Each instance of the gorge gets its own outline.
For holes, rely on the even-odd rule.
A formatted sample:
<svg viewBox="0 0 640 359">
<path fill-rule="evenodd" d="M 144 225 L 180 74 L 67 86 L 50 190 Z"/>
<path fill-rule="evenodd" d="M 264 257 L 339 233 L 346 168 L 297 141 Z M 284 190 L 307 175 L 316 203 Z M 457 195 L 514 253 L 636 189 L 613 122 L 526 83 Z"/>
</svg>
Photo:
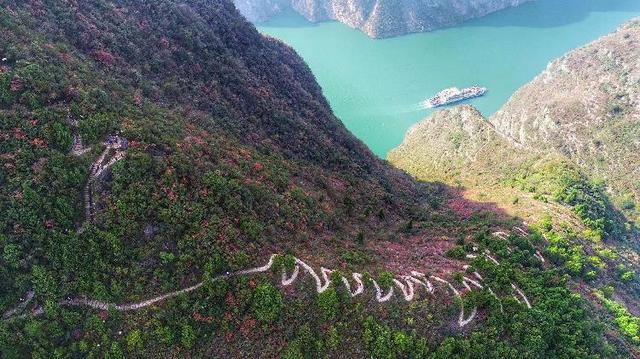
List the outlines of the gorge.
<svg viewBox="0 0 640 359">
<path fill-rule="evenodd" d="M 537 0 L 478 19 L 470 21 L 459 27 L 389 39 L 372 40 L 355 30 L 336 22 L 310 23 L 295 12 L 286 12 L 268 22 L 257 25 L 260 31 L 283 41 L 293 47 L 310 66 L 333 110 L 351 132 L 366 143 L 377 155 L 384 158 L 389 150 L 400 144 L 407 128 L 434 112 L 420 106 L 421 102 L 443 89 L 452 86 L 464 87 L 479 85 L 489 88 L 487 96 L 471 101 L 483 114 L 490 115 L 499 109 L 513 93 L 545 69 L 549 61 L 612 31 L 622 23 L 640 14 L 640 2 L 633 0 Z"/>
</svg>

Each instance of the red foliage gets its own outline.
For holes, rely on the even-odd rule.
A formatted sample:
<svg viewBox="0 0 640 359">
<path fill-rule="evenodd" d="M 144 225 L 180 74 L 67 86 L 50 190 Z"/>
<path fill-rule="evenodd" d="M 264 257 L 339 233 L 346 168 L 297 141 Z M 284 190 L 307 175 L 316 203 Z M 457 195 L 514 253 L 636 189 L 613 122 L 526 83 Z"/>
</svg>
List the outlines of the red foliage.
<svg viewBox="0 0 640 359">
<path fill-rule="evenodd" d="M 140 30 L 145 32 L 149 30 L 150 28 L 150 23 L 146 20 L 144 20 L 140 22 L 138 26 Z"/>
<path fill-rule="evenodd" d="M 29 124 L 32 126 L 30 127 L 34 127 L 37 126 L 38 122 L 38 120 L 37 119 L 33 119 L 29 121 Z"/>
<path fill-rule="evenodd" d="M 22 192 L 19 191 L 14 193 L 13 198 L 19 201 L 21 201 L 24 197 Z"/>
<path fill-rule="evenodd" d="M 13 92 L 17 92 L 22 90 L 23 88 L 23 84 L 20 78 L 18 77 L 14 77 L 11 82 L 10 85 L 10 90 Z"/>
<path fill-rule="evenodd" d="M 235 307 L 236 306 L 236 302 L 235 298 L 231 292 L 228 292 L 225 299 L 226 304 L 231 307 Z"/>
<path fill-rule="evenodd" d="M 98 314 L 99 318 L 103 321 L 106 321 L 107 320 L 109 315 L 107 311 L 102 311 Z"/>
<path fill-rule="evenodd" d="M 44 226 L 47 229 L 53 229 L 55 225 L 55 221 L 51 219 L 45 221 Z"/>
<path fill-rule="evenodd" d="M 252 170 L 252 172 L 256 173 L 264 170 L 264 165 L 258 162 L 256 162 L 253 167 Z"/>
<path fill-rule="evenodd" d="M 251 160 L 252 158 L 250 151 L 249 151 L 246 149 L 239 149 L 237 152 L 237 153 L 241 159 L 247 160 Z"/>
<path fill-rule="evenodd" d="M 225 332 L 225 339 L 228 343 L 229 342 L 233 341 L 234 337 L 234 336 L 233 332 L 229 331 Z"/>
<path fill-rule="evenodd" d="M 212 323 L 214 319 L 212 318 L 214 317 L 207 317 L 203 316 L 198 312 L 194 312 L 193 315 L 193 319 L 198 322 Z"/>
<path fill-rule="evenodd" d="M 176 202 L 178 198 L 178 196 L 175 191 L 176 186 L 175 182 L 171 187 L 168 187 L 164 186 L 161 188 L 162 190 L 172 202 Z"/>
<path fill-rule="evenodd" d="M 80 94 L 80 93 L 77 88 L 69 86 L 65 91 L 66 98 L 73 99 L 79 98 Z"/>
<path fill-rule="evenodd" d="M 209 194 L 209 192 L 207 188 L 202 188 L 204 189 L 199 190 L 199 193 L 202 197 L 207 198 Z"/>
<path fill-rule="evenodd" d="M 116 62 L 116 58 L 114 55 L 104 49 L 102 50 L 95 51 L 93 55 L 95 59 L 105 65 L 110 66 L 114 65 Z"/>
<path fill-rule="evenodd" d="M 42 171 L 48 159 L 46 157 L 42 157 L 31 166 L 32 171 L 37 175 L 38 174 Z"/>
<path fill-rule="evenodd" d="M 68 63 L 72 61 L 73 57 L 71 54 L 67 53 L 60 53 L 59 55 L 61 59 L 64 63 Z"/>
<path fill-rule="evenodd" d="M 139 149 L 143 147 L 142 143 L 139 141 L 131 140 L 129 143 L 129 147 L 135 149 Z"/>
<path fill-rule="evenodd" d="M 253 318 L 249 318 L 243 322 L 240 328 L 241 333 L 242 333 L 245 338 L 248 338 L 252 330 L 255 326 L 257 322 Z"/>
<path fill-rule="evenodd" d="M 342 181 L 336 178 L 332 178 L 331 180 L 331 184 L 333 188 L 339 191 L 343 191 L 346 190 L 346 184 Z"/>
<path fill-rule="evenodd" d="M 27 136 L 23 131 L 21 128 L 14 128 L 13 132 L 14 134 L 14 138 L 18 140 L 23 140 L 27 138 Z"/>
<path fill-rule="evenodd" d="M 168 39 L 166 37 L 162 37 L 160 40 L 160 42 L 161 46 L 165 49 L 168 49 L 170 47 L 170 43 Z"/>
<path fill-rule="evenodd" d="M 39 148 L 41 148 L 46 147 L 46 143 L 43 139 L 39 138 L 35 138 L 29 142 L 32 146 Z"/>
<path fill-rule="evenodd" d="M 141 106 L 142 102 L 142 96 L 140 92 L 136 92 L 133 99 L 136 106 Z"/>
<path fill-rule="evenodd" d="M 470 217 L 475 211 L 471 203 L 463 198 L 455 198 L 448 201 L 448 206 L 458 217 L 462 219 L 466 219 Z"/>
</svg>

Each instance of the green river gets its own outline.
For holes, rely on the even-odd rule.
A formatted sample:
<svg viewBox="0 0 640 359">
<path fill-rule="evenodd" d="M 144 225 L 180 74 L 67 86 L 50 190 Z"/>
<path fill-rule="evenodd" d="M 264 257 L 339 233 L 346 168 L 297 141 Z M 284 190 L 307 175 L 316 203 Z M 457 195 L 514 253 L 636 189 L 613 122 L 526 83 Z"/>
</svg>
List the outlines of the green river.
<svg viewBox="0 0 640 359">
<path fill-rule="evenodd" d="M 360 32 L 337 22 L 310 23 L 290 10 L 257 27 L 260 31 L 282 40 L 297 50 L 310 66 L 336 114 L 354 134 L 367 144 L 377 155 L 384 157 L 388 151 L 400 143 L 407 129 L 430 114 L 432 110 L 422 108 L 421 102 L 447 87 L 485 86 L 490 90 L 486 96 L 469 101 L 486 115 L 490 115 L 501 107 L 515 91 L 543 70 L 551 60 L 614 30 L 618 25 L 635 16 L 640 16 L 640 0 L 537 0 L 518 7 L 501 11 L 456 27 L 428 33 L 413 34 L 390 39 L 374 40 Z"/>
</svg>

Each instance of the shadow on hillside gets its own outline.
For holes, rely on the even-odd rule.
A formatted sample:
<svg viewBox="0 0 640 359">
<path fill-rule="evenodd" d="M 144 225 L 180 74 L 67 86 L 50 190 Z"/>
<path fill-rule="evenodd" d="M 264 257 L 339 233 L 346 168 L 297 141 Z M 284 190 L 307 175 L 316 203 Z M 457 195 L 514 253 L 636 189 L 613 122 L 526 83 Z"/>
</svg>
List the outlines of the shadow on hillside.
<svg viewBox="0 0 640 359">
<path fill-rule="evenodd" d="M 519 6 L 519 7 L 495 13 L 485 17 L 464 24 L 463 27 L 518 27 L 541 28 L 550 28 L 564 26 L 581 21 L 589 17 L 592 12 L 640 12 L 640 1 L 634 0 L 536 0 Z"/>
</svg>

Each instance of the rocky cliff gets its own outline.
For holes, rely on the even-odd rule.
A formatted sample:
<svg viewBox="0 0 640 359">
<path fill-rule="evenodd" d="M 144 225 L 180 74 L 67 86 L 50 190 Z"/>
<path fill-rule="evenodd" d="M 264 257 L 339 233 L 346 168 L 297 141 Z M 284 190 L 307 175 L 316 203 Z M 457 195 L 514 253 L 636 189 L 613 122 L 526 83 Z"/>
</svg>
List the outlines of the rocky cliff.
<svg viewBox="0 0 640 359">
<path fill-rule="evenodd" d="M 235 4 L 238 10 L 249 20 L 253 22 L 260 22 L 268 20 L 269 18 L 283 10 L 290 7 L 291 0 L 236 0 Z"/>
<path fill-rule="evenodd" d="M 289 5 L 309 20 L 315 22 L 329 20 L 337 20 L 351 27 L 359 29 L 374 38 L 383 38 L 418 32 L 430 31 L 445 27 L 452 26 L 473 18 L 477 18 L 508 7 L 519 5 L 529 0 L 372 0 L 289 0 Z M 266 0 L 234 0 L 238 8 L 250 21 L 261 21 L 271 16 L 285 5 L 282 1 Z"/>
</svg>

